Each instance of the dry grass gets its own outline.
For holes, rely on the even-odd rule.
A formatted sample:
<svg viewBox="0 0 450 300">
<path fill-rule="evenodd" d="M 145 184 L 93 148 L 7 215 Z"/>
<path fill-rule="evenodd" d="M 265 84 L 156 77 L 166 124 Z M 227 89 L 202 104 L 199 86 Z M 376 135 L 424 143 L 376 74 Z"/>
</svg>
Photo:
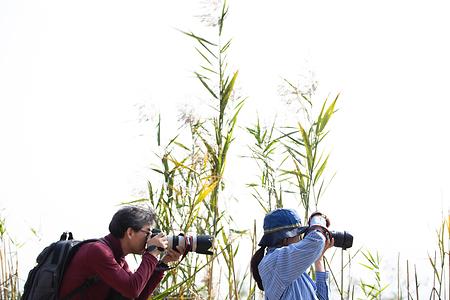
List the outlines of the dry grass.
<svg viewBox="0 0 450 300">
<path fill-rule="evenodd" d="M 16 250 L 16 246 L 13 241 L 8 234 L 6 230 L 5 220 L 2 217 L 0 220 L 0 299 L 4 300 L 15 299 L 19 299 L 20 295 L 19 287 L 18 264 L 18 259 Z"/>
</svg>

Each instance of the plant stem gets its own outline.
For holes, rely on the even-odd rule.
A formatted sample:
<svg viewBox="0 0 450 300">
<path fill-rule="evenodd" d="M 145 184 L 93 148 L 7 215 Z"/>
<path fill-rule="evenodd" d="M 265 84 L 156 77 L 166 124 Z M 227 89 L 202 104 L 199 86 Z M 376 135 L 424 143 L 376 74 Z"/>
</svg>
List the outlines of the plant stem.
<svg viewBox="0 0 450 300">
<path fill-rule="evenodd" d="M 415 278 L 416 290 L 416 300 L 419 300 L 419 286 L 417 274 L 416 265 L 414 265 Z"/>
<path fill-rule="evenodd" d="M 401 299 L 401 295 L 400 280 L 400 253 L 398 253 L 397 266 L 397 284 L 398 282 L 397 287 L 397 299 L 399 300 Z"/>
<path fill-rule="evenodd" d="M 341 248 L 341 292 L 342 290 L 341 296 L 341 300 L 344 300 L 343 293 L 344 295 L 343 290 L 344 292 L 343 283 L 344 285 L 343 280 L 344 276 L 343 272 L 344 268 L 344 262 L 343 257 L 344 255 L 343 248 Z"/>
<path fill-rule="evenodd" d="M 409 300 L 410 298 L 410 286 L 409 277 L 410 279 L 409 272 L 409 262 L 408 260 L 406 261 L 407 267 L 407 299 Z"/>
</svg>

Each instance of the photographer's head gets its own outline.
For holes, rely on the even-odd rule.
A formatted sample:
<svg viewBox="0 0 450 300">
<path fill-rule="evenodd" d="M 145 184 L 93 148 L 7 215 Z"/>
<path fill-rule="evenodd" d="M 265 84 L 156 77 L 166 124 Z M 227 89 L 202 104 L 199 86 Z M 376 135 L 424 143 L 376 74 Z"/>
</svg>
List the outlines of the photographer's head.
<svg viewBox="0 0 450 300">
<path fill-rule="evenodd" d="M 122 208 L 115 213 L 109 225 L 109 232 L 115 237 L 121 240 L 122 248 L 125 254 L 129 253 L 133 253 L 137 254 L 142 252 L 145 247 L 149 235 L 156 222 L 156 216 L 152 209 L 147 207 L 128 206 L 123 208 Z"/>
<path fill-rule="evenodd" d="M 262 247 L 270 247 L 281 246 L 294 240 L 307 230 L 308 226 L 303 226 L 300 218 L 295 210 L 289 209 L 279 208 L 268 213 L 265 217 L 263 226 L 264 234 L 260 241 L 258 245 Z"/>
<path fill-rule="evenodd" d="M 301 219 L 295 210 L 281 208 L 270 212 L 265 217 L 263 226 L 264 234 L 259 243 L 260 249 L 256 251 L 251 260 L 251 272 L 258 286 L 262 290 L 264 290 L 258 268 L 258 266 L 264 256 L 266 247 L 276 247 L 285 246 L 300 240 L 301 234 L 305 232 L 308 227 L 302 225 Z"/>
</svg>

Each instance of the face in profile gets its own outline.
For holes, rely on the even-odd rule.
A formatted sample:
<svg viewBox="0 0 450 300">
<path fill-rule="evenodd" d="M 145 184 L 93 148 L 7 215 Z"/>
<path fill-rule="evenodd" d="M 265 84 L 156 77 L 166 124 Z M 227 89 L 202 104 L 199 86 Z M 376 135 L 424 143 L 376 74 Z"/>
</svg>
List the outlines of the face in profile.
<svg viewBox="0 0 450 300">
<path fill-rule="evenodd" d="M 128 233 L 129 237 L 129 245 L 130 253 L 137 254 L 141 254 L 145 250 L 147 241 L 150 236 L 152 228 L 149 224 L 145 224 L 141 229 L 137 230 L 137 231 L 130 228 L 129 229 Z"/>
</svg>

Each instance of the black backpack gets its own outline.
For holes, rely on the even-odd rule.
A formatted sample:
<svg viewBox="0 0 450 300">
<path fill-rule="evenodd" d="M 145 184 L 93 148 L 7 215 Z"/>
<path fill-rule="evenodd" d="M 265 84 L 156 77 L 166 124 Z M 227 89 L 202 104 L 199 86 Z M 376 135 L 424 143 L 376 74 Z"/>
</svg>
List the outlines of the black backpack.
<svg viewBox="0 0 450 300">
<path fill-rule="evenodd" d="M 74 240 L 71 232 L 64 232 L 61 236 L 59 241 L 53 243 L 45 248 L 38 256 L 36 260 L 37 264 L 29 273 L 24 286 L 24 291 L 21 300 L 59 300 L 58 295 L 64 272 L 70 261 L 81 245 L 101 240 L 97 239 L 90 239 L 81 241 Z M 69 299 L 86 289 L 100 279 L 94 277 L 88 280 L 69 294 L 65 299 Z"/>
</svg>

